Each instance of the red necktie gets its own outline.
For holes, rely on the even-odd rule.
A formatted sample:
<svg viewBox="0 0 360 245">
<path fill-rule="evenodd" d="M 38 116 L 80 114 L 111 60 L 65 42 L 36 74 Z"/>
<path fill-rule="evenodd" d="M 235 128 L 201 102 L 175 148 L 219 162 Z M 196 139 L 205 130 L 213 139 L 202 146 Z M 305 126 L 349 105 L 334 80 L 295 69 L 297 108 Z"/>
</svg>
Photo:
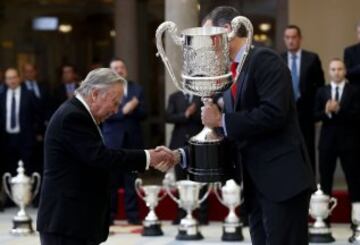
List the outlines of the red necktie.
<svg viewBox="0 0 360 245">
<path fill-rule="evenodd" d="M 238 64 L 237 62 L 233 62 L 231 65 L 231 69 L 233 81 L 233 85 L 231 87 L 231 92 L 233 99 L 233 101 L 235 101 L 237 92 L 237 84 L 235 80 L 236 78 L 236 71 Z"/>
</svg>

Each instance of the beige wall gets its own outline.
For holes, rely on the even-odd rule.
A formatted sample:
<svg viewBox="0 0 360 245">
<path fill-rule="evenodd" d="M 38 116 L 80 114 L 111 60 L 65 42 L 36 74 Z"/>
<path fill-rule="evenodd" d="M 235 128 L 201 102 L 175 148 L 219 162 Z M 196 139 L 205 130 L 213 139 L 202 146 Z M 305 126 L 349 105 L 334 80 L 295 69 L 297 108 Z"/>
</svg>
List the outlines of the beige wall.
<svg viewBox="0 0 360 245">
<path fill-rule="evenodd" d="M 296 24 L 302 29 L 303 35 L 303 48 L 318 53 L 321 59 L 326 76 L 327 74 L 327 67 L 329 60 L 333 57 L 338 57 L 343 58 L 343 51 L 345 47 L 355 43 L 356 41 L 356 35 L 355 28 L 356 24 L 360 19 L 360 0 L 288 0 L 289 16 L 288 14 L 289 24 Z"/>
</svg>

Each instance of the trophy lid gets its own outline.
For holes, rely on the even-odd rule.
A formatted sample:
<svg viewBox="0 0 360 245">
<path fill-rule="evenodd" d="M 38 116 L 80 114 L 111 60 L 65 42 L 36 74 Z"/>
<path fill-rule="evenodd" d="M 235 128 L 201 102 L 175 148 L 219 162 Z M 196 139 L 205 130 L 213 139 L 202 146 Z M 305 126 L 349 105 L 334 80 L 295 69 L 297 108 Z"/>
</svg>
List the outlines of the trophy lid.
<svg viewBox="0 0 360 245">
<path fill-rule="evenodd" d="M 233 179 L 229 179 L 231 180 L 227 180 L 225 185 L 222 188 L 223 193 L 224 191 L 228 192 L 232 191 L 230 192 L 235 191 L 240 191 L 240 186 L 238 185 L 237 184 Z"/>
<path fill-rule="evenodd" d="M 329 198 L 329 196 L 324 193 L 321 188 L 321 186 L 319 183 L 317 186 L 317 191 L 312 194 L 311 199 L 321 199 L 328 200 Z"/>
<path fill-rule="evenodd" d="M 27 176 L 25 174 L 24 164 L 22 160 L 19 160 L 18 165 L 17 172 L 18 174 L 14 177 L 11 179 L 11 183 L 15 184 L 28 183 L 30 180 L 31 179 Z"/>
</svg>

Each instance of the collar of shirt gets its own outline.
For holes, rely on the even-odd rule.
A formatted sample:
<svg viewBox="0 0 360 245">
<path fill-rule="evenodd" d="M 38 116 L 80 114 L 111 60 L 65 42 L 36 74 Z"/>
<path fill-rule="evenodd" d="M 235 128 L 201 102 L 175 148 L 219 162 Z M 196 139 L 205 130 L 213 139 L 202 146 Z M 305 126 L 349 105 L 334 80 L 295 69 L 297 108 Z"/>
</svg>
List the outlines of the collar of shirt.
<svg viewBox="0 0 360 245">
<path fill-rule="evenodd" d="M 235 62 L 240 63 L 241 61 L 242 56 L 245 51 L 245 45 L 243 45 L 240 49 L 236 55 L 234 60 L 232 61 Z"/>
<path fill-rule="evenodd" d="M 345 84 L 345 80 L 344 80 L 339 83 L 338 84 L 332 81 L 330 83 L 332 89 L 335 90 L 337 86 L 341 92 L 344 88 Z"/>
<path fill-rule="evenodd" d="M 299 49 L 296 53 L 293 53 L 289 51 L 287 52 L 288 54 L 288 58 L 291 59 L 293 58 L 291 57 L 295 54 L 295 57 L 296 55 L 298 59 L 296 60 L 300 60 L 301 59 L 302 49 Z"/>
<path fill-rule="evenodd" d="M 92 114 L 89 106 L 84 99 L 79 93 L 76 93 L 75 97 L 82 103 L 90 115 L 97 127 L 98 127 L 98 123 L 97 122 Z"/>
</svg>

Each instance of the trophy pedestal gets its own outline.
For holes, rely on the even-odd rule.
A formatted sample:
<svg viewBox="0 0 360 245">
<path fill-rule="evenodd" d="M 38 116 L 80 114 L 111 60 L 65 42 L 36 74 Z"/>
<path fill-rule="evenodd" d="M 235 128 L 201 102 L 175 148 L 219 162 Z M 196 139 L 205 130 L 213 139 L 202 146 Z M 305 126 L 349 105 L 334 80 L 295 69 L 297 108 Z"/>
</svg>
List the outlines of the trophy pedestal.
<svg viewBox="0 0 360 245">
<path fill-rule="evenodd" d="M 19 218 L 15 217 L 13 220 L 13 227 L 10 232 L 11 234 L 16 235 L 28 235 L 33 233 L 34 231 L 32 227 L 32 221 L 30 217 L 26 218 Z"/>
<path fill-rule="evenodd" d="M 162 231 L 160 222 L 158 221 L 146 221 L 146 219 L 143 223 L 143 229 L 142 236 L 161 236 L 163 235 L 163 231 Z"/>
<path fill-rule="evenodd" d="M 242 227 L 240 223 L 231 224 L 229 223 L 225 223 L 224 222 L 223 227 L 222 241 L 243 241 L 244 239 L 242 232 Z"/>
<path fill-rule="evenodd" d="M 190 152 L 190 158 L 188 171 L 190 180 L 197 182 L 209 183 L 221 181 L 226 180 L 230 172 L 226 165 L 232 161 L 227 160 L 231 154 L 227 154 L 226 145 L 225 141 L 221 140 L 217 142 L 204 142 L 198 143 L 193 139 L 189 140 Z"/>
<path fill-rule="evenodd" d="M 335 241 L 334 237 L 332 235 L 331 230 L 327 227 L 319 227 L 315 228 L 311 227 L 310 229 L 309 236 L 309 242 L 312 243 L 330 243 Z"/>
<path fill-rule="evenodd" d="M 360 244 L 360 226 L 355 226 L 353 231 L 354 231 L 353 235 L 349 238 L 349 242 L 355 244 Z"/>
<path fill-rule="evenodd" d="M 186 241 L 195 240 L 201 240 L 204 238 L 203 237 L 199 230 L 198 225 L 196 220 L 192 218 L 191 219 L 187 218 L 185 218 L 181 220 L 179 227 L 178 235 L 176 236 L 176 240 L 182 240 Z"/>
</svg>

